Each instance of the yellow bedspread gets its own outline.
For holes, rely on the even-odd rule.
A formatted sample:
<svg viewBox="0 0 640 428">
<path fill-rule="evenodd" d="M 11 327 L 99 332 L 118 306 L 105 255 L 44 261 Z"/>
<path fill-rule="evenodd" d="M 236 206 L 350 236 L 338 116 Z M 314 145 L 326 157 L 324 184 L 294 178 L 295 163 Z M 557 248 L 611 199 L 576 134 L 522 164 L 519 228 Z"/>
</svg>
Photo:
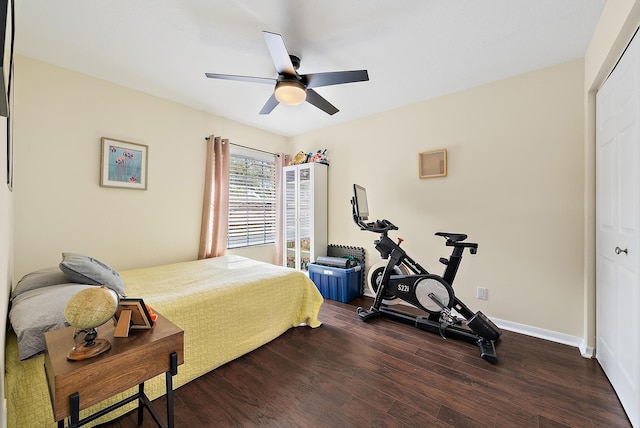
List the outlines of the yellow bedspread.
<svg viewBox="0 0 640 428">
<path fill-rule="evenodd" d="M 321 324 L 317 317 L 323 298 L 315 286 L 304 273 L 236 256 L 226 256 L 217 258 L 166 265 L 120 272 L 125 284 L 127 297 L 141 297 L 157 312 L 169 319 L 184 330 L 185 351 L 184 355 L 185 363 L 179 367 L 174 383 L 176 388 L 202 375 L 271 341 L 292 327 L 303 325 L 317 327 Z M 7 409 L 8 427 L 55 427 L 44 372 L 42 355 L 23 362 L 19 362 L 16 335 L 11 333 L 7 335 L 5 370 L 5 390 L 7 397 Z M 145 391 L 152 400 L 164 394 L 164 375 L 153 379 L 145 384 Z M 122 394 L 81 413 L 81 417 L 122 399 L 126 394 Z M 94 422 L 89 426 L 112 419 L 133 408 L 133 403 Z"/>
</svg>

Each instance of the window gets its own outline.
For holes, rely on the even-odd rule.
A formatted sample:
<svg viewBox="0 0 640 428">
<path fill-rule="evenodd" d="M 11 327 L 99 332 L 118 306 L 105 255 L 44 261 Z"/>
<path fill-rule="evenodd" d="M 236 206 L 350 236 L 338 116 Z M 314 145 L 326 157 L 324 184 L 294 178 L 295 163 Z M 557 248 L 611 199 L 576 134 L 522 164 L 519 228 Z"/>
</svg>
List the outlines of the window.
<svg viewBox="0 0 640 428">
<path fill-rule="evenodd" d="M 276 176 L 275 163 L 273 157 L 250 154 L 232 149 L 230 154 L 229 175 L 229 211 L 227 249 L 271 243 L 275 243 L 276 217 L 275 188 Z"/>
</svg>

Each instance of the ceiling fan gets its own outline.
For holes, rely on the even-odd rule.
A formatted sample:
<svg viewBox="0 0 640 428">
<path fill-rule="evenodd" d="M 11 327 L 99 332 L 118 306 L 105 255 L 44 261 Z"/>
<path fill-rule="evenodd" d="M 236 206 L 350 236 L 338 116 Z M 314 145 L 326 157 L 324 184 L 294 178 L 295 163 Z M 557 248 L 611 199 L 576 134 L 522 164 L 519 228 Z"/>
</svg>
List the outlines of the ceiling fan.
<svg viewBox="0 0 640 428">
<path fill-rule="evenodd" d="M 330 115 L 337 113 L 338 109 L 316 92 L 313 88 L 369 80 L 367 70 L 342 71 L 305 74 L 301 75 L 297 73 L 301 59 L 288 53 L 281 35 L 263 30 L 264 37 L 278 74 L 278 78 L 268 78 L 232 75 L 209 73 L 205 73 L 206 77 L 211 78 L 271 84 L 275 85 L 274 92 L 263 107 L 259 114 L 268 114 L 280 103 L 291 105 L 298 105 L 306 101 Z"/>
</svg>

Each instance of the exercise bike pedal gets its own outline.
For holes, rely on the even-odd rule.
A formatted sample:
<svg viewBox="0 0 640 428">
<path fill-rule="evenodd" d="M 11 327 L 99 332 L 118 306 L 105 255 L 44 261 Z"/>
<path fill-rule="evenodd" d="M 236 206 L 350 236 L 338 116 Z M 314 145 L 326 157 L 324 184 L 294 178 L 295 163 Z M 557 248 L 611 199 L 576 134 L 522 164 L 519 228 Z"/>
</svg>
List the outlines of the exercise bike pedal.
<svg viewBox="0 0 640 428">
<path fill-rule="evenodd" d="M 378 310 L 373 307 L 371 307 L 368 311 L 361 307 L 357 307 L 357 312 L 358 316 L 361 320 L 366 321 L 372 318 L 379 317 L 380 313 Z"/>
<path fill-rule="evenodd" d="M 482 338 L 477 341 L 480 350 L 480 354 L 481 358 L 491 363 L 497 363 L 497 356 L 495 348 L 494 341 L 487 340 Z"/>
</svg>

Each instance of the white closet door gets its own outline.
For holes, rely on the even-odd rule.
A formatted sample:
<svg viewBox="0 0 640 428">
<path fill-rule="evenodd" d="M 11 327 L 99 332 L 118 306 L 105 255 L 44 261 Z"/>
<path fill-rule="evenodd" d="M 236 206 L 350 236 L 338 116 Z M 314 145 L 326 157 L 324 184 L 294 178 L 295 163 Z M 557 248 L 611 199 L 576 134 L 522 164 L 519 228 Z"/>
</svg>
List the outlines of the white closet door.
<svg viewBox="0 0 640 428">
<path fill-rule="evenodd" d="M 630 45 L 611 75 L 597 94 L 596 121 L 597 125 L 596 138 L 596 299 L 597 338 L 596 357 L 616 391 L 634 427 L 640 427 L 640 191 L 640 40 L 635 39 Z"/>
</svg>

